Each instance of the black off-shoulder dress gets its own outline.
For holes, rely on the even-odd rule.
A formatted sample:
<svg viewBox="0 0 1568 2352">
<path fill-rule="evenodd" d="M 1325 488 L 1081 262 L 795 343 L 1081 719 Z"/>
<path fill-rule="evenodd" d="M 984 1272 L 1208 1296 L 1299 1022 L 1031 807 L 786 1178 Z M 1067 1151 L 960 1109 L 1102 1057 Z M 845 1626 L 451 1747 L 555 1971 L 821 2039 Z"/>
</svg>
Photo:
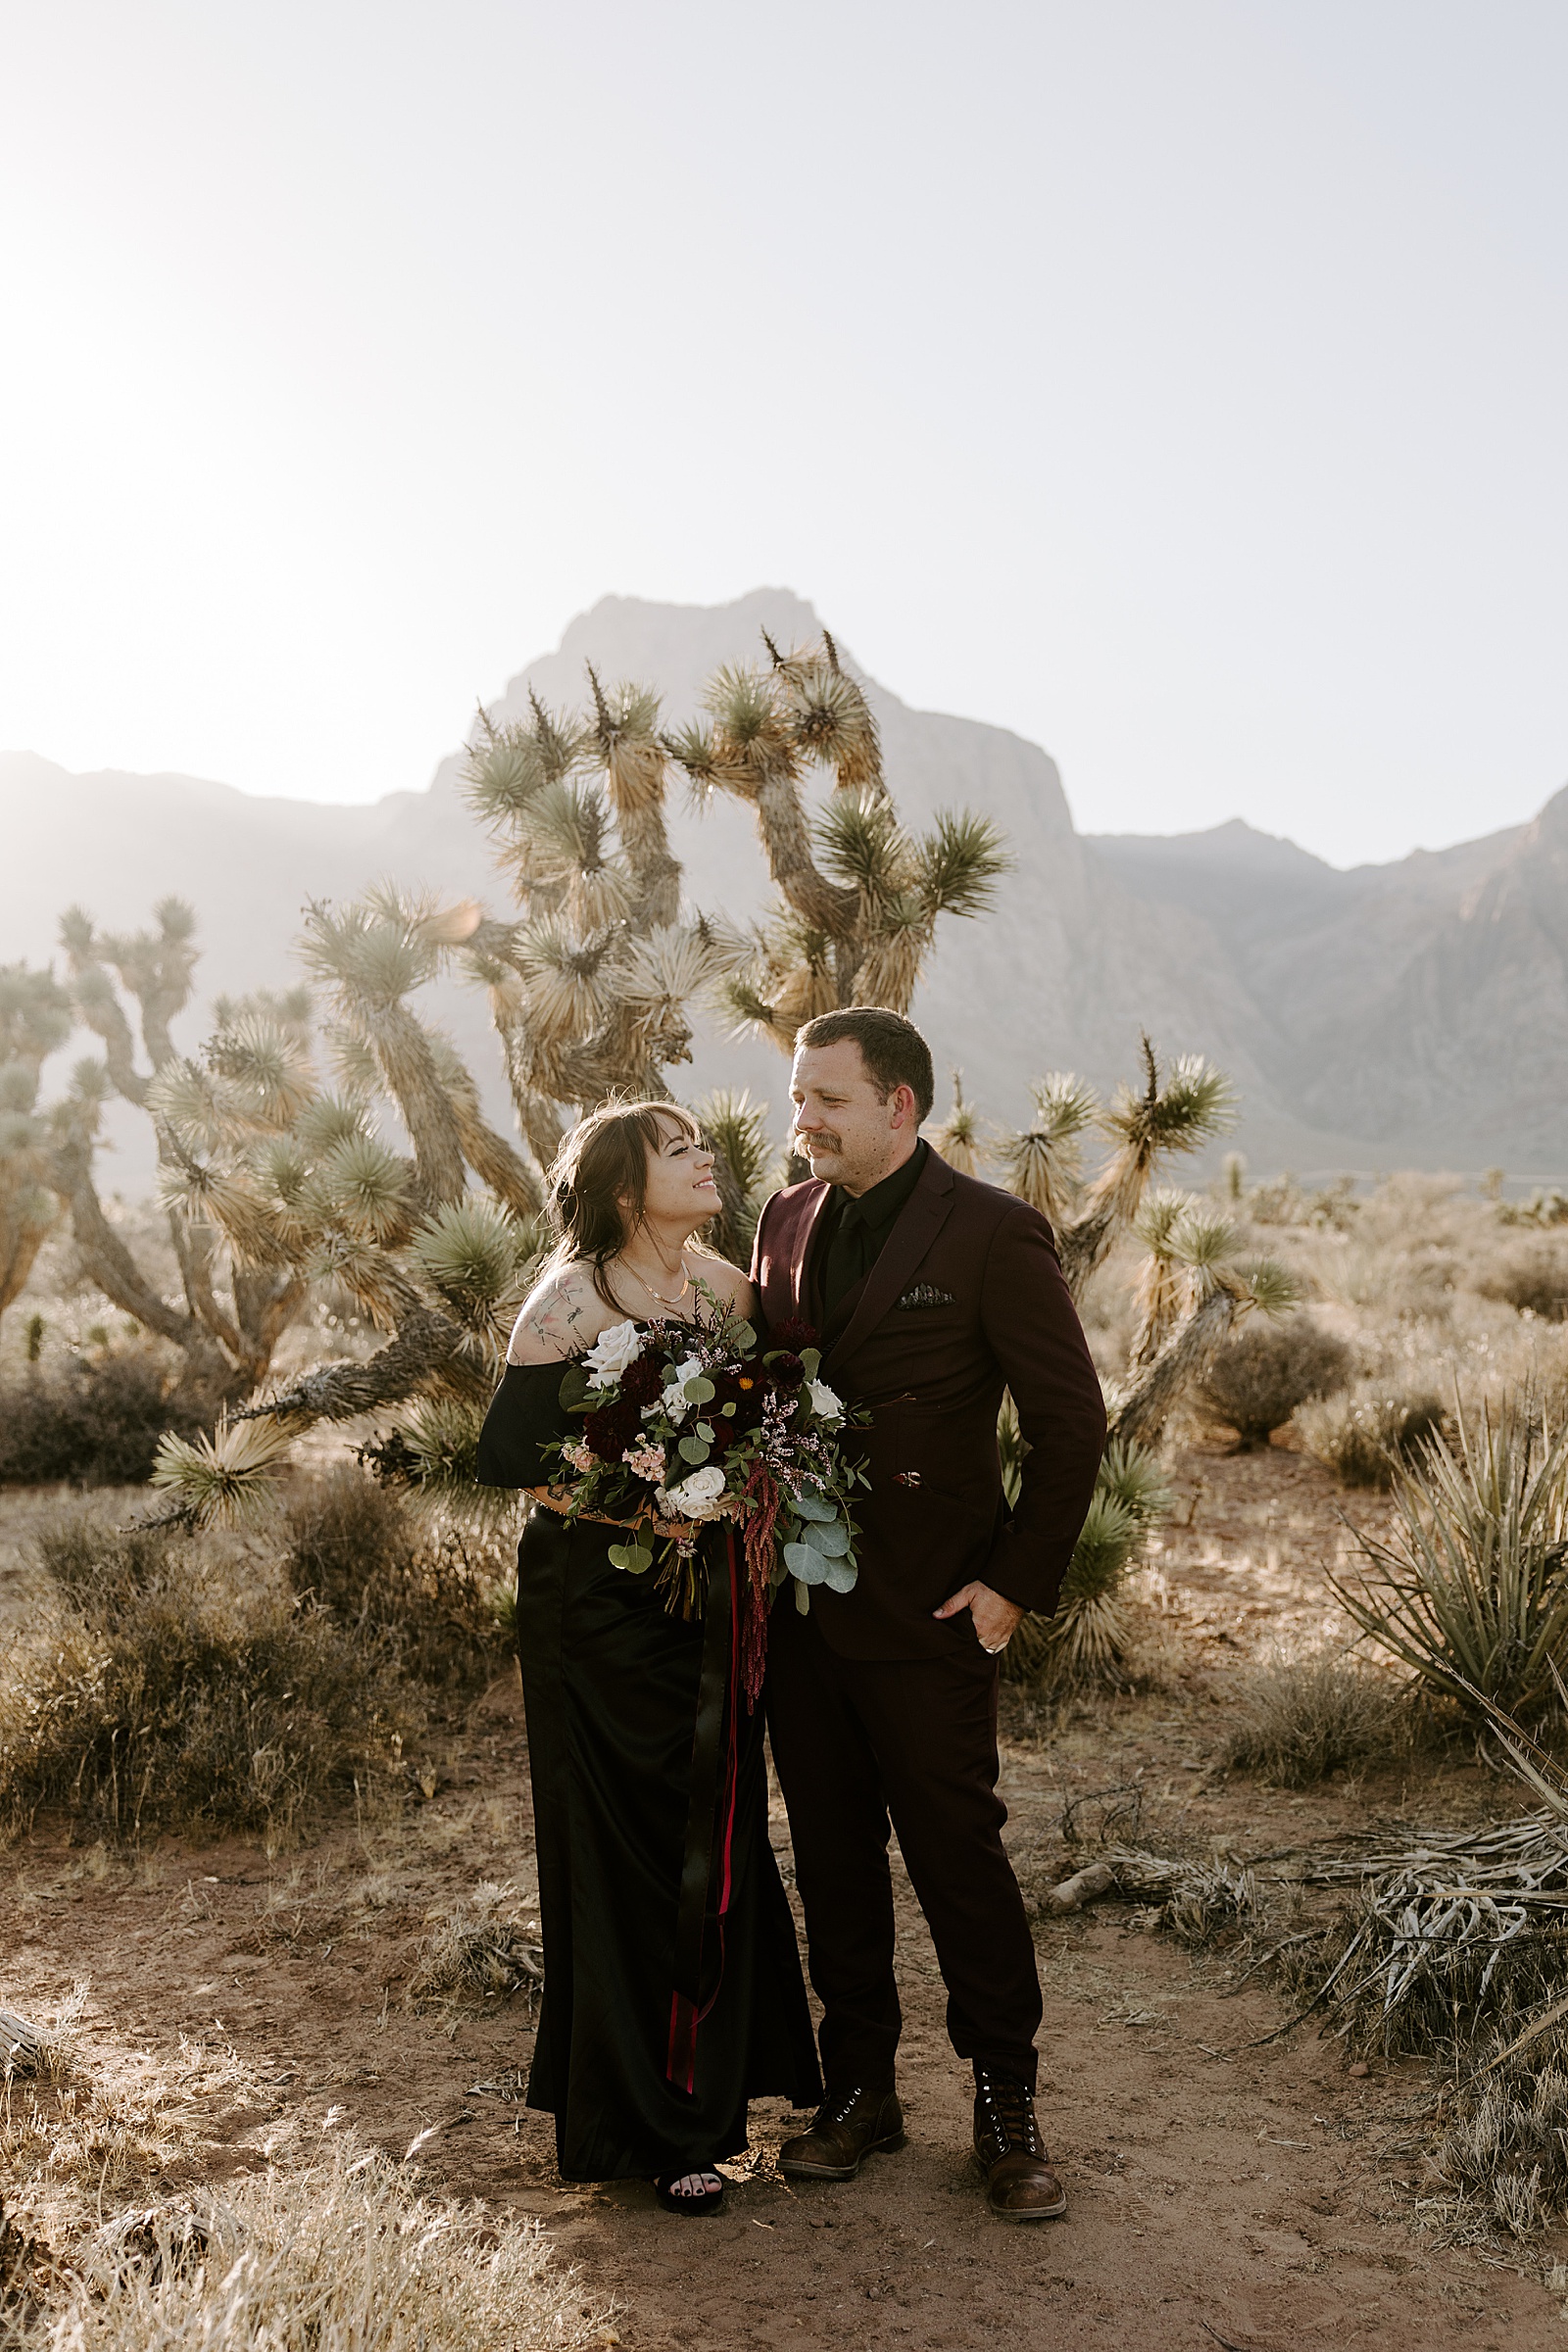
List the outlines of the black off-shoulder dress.
<svg viewBox="0 0 1568 2352">
<path fill-rule="evenodd" d="M 546 1979 L 526 2102 L 555 2115 L 560 2172 L 573 2181 L 688 2171 L 745 2148 L 750 2098 L 774 2095 L 808 2107 L 820 2097 L 820 2082 L 792 1917 L 768 1840 L 761 1706 L 751 1712 L 736 1688 L 722 1534 L 708 1533 L 709 1616 L 690 1623 L 668 1613 L 652 1574 L 634 1577 L 610 1564 L 616 1529 L 538 1508 L 525 1526 L 518 1551 L 517 1625 L 533 1792 Z M 483 1484 L 526 1489 L 560 1474 L 539 1448 L 568 1429 L 559 1398 L 563 1365 L 509 1366 L 484 1427 L 477 1471 Z"/>
</svg>

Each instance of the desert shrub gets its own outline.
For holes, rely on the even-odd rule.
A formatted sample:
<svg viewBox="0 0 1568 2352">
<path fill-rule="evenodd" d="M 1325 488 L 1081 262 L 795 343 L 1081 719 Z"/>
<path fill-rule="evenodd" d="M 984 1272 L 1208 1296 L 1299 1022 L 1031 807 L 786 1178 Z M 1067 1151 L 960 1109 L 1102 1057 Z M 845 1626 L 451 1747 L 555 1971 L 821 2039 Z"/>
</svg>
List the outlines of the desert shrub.
<svg viewBox="0 0 1568 2352">
<path fill-rule="evenodd" d="M 295 1592 L 327 1608 L 340 1623 L 358 1628 L 391 1646 L 404 1670 L 432 1685 L 461 1684 L 491 1670 L 505 1635 L 503 1598 L 510 1576 L 511 1553 L 505 1540 L 435 1525 L 416 1516 L 403 1496 L 358 1467 L 343 1463 L 303 1486 L 287 1508 L 285 1571 Z"/>
<path fill-rule="evenodd" d="M 1476 1289 L 1484 1296 L 1501 1299 L 1515 1307 L 1550 1321 L 1568 1320 L 1568 1250 L 1544 1238 L 1511 1248 L 1476 1281 Z"/>
<path fill-rule="evenodd" d="M 1498 1222 L 1507 1225 L 1531 1225 L 1541 1228 L 1549 1228 L 1568 1223 L 1568 1197 L 1558 1187 L 1539 1188 L 1522 1202 L 1498 1201 L 1494 1212 Z"/>
<path fill-rule="evenodd" d="M 1236 1429 L 1245 1448 L 1265 1445 L 1273 1431 L 1284 1426 L 1299 1406 L 1345 1387 L 1352 1374 L 1352 1354 L 1345 1343 L 1305 1314 L 1298 1313 L 1276 1322 L 1253 1316 L 1221 1348 L 1199 1391 L 1199 1401 L 1214 1418 Z"/>
<path fill-rule="evenodd" d="M 322 1608 L 297 1605 L 285 1590 L 252 1589 L 242 1600 L 193 1577 L 179 1538 L 139 1533 L 128 1537 L 80 1523 L 46 1533 L 39 1554 L 74 1617 L 46 1649 L 18 1654 L 0 1690 L 0 1824 L 13 1833 L 42 1809 L 66 1808 L 117 1838 L 150 1830 L 196 1827 L 281 1835 L 334 1789 L 390 1769 L 421 1719 L 388 1647 L 347 1633 Z"/>
<path fill-rule="evenodd" d="M 1442 1433 L 1447 1418 L 1443 1400 L 1425 1385 L 1397 1380 L 1364 1380 L 1343 1395 L 1304 1403 L 1294 1418 L 1304 1448 L 1348 1485 L 1387 1490 L 1401 1463 L 1414 1458 L 1426 1441 Z"/>
<path fill-rule="evenodd" d="M 1389 1540 L 1363 1535 L 1357 1539 L 1369 1569 L 1364 1582 L 1353 1587 L 1331 1575 L 1331 1588 L 1362 1631 L 1436 1692 L 1488 1722 L 1488 1701 L 1527 1718 L 1555 1700 L 1553 1662 L 1568 1636 L 1568 1433 L 1544 1430 L 1531 1396 L 1514 1392 L 1495 1410 L 1457 1414 L 1455 1441 L 1434 1436 L 1394 1477 L 1395 1524 Z"/>
<path fill-rule="evenodd" d="M 149 1346 L 117 1350 L 92 1361 L 73 1358 L 46 1368 L 34 1365 L 0 1389 L 0 1484 L 21 1485 L 68 1482 L 80 1487 L 144 1483 L 150 1476 L 160 1439 L 168 1432 L 190 1437 L 207 1424 L 200 1412 L 172 1396 L 173 1371 L 163 1352 Z"/>
<path fill-rule="evenodd" d="M 1230 1728 L 1224 1751 L 1226 1763 L 1287 1787 L 1304 1787 L 1395 1751 L 1406 1735 L 1408 1716 L 1398 1690 L 1340 1652 L 1320 1649 L 1265 1659 L 1237 1681 L 1228 1693 Z"/>
<path fill-rule="evenodd" d="M 375 1594 L 398 1584 L 409 1572 L 415 1549 L 415 1532 L 410 1512 L 400 1496 L 346 1463 L 329 1470 L 304 1485 L 287 1505 L 285 1570 L 292 1588 L 302 1598 L 313 1598 L 350 1621 L 366 1616 Z"/>
<path fill-rule="evenodd" d="M 78 2252 L 66 2275 L 64 2305 L 24 2337 L 41 2352 L 185 2352 L 186 2347 L 268 2347 L 268 2352 L 324 2352 L 324 2347 L 373 2347 L 375 2352 L 471 2352 L 475 2346 L 505 2345 L 514 2352 L 561 2352 L 607 2339 L 609 2310 L 589 2304 L 572 2270 L 557 2266 L 538 2227 L 478 2203 L 421 2198 L 408 2170 L 341 2133 L 318 2162 L 297 2172 L 270 2171 L 230 2185 L 221 2200 L 204 2195 L 107 2225 Z"/>
</svg>

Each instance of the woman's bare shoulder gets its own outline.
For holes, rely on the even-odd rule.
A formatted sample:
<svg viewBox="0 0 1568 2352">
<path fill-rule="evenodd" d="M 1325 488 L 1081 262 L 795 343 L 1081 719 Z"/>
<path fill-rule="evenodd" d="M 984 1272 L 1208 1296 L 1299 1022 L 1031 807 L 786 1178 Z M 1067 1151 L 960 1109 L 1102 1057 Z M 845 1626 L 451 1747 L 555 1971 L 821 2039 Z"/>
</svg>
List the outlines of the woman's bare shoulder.
<svg viewBox="0 0 1568 2352">
<path fill-rule="evenodd" d="M 749 1318 L 755 1309 L 755 1292 L 747 1275 L 727 1259 L 694 1250 L 689 1261 L 695 1279 L 701 1288 L 709 1292 L 724 1310 Z"/>
<path fill-rule="evenodd" d="M 581 1354 L 612 1323 L 624 1319 L 617 1310 L 606 1304 L 594 1287 L 591 1268 L 583 1261 L 571 1261 L 547 1273 L 525 1300 L 514 1326 L 508 1349 L 508 1361 L 516 1364 L 550 1363 Z"/>
</svg>

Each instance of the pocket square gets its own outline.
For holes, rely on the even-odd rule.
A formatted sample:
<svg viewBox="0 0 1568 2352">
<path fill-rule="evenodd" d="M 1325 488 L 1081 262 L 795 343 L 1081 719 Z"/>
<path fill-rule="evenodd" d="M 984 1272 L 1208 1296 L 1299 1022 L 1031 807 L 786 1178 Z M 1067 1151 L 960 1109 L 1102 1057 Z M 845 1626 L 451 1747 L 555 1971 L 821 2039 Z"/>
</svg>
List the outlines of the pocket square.
<svg viewBox="0 0 1568 2352">
<path fill-rule="evenodd" d="M 910 1310 L 955 1304 L 956 1300 L 953 1294 L 935 1285 L 923 1284 L 910 1289 L 898 1298 L 896 1305 L 899 1310 Z"/>
</svg>

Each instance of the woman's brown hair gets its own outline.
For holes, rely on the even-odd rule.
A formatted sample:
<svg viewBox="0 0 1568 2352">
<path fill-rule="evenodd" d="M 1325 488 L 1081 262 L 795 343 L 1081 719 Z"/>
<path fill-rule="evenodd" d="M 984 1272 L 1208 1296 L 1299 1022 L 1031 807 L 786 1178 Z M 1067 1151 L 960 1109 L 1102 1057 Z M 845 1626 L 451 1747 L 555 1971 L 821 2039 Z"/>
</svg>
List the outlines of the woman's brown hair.
<svg viewBox="0 0 1568 2352">
<path fill-rule="evenodd" d="M 560 1238 L 543 1271 L 548 1274 L 572 1261 L 589 1264 L 595 1291 L 607 1305 L 623 1312 L 605 1272 L 606 1263 L 623 1249 L 642 1220 L 646 1200 L 649 1152 L 660 1153 L 673 1127 L 701 1143 L 699 1123 L 683 1107 L 666 1100 L 606 1102 L 582 1119 L 565 1138 L 548 1174 L 548 1209 Z"/>
</svg>

